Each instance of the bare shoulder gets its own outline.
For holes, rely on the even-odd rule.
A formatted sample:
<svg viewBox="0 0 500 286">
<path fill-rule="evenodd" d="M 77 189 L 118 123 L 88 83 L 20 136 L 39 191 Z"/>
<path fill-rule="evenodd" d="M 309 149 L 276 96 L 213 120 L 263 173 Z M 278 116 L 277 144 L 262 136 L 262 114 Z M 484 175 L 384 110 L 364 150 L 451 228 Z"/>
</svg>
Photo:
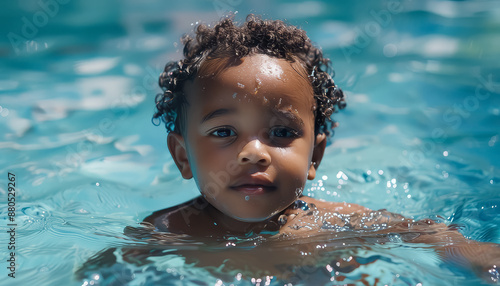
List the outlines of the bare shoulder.
<svg viewBox="0 0 500 286">
<path fill-rule="evenodd" d="M 143 220 L 143 224 L 151 225 L 160 232 L 174 232 L 184 233 L 193 225 L 191 224 L 198 222 L 200 214 L 206 206 L 198 198 L 197 198 L 175 206 L 154 212 Z"/>
<path fill-rule="evenodd" d="M 315 206 L 318 210 L 330 212 L 335 212 L 341 214 L 367 213 L 371 211 L 370 209 L 357 204 L 342 202 L 331 202 L 320 200 L 305 196 L 300 198 L 300 199 L 310 205 Z"/>
</svg>

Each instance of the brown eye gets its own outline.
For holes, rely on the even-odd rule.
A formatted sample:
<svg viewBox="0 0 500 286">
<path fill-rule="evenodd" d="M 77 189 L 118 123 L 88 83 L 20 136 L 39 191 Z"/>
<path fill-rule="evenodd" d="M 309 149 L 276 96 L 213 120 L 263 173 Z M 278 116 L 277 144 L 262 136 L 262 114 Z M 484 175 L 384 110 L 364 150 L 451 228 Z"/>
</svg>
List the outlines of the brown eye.
<svg viewBox="0 0 500 286">
<path fill-rule="evenodd" d="M 270 130 L 270 136 L 274 137 L 283 138 L 293 138 L 298 137 L 298 132 L 290 128 L 286 127 L 276 127 Z"/>
<path fill-rule="evenodd" d="M 209 134 L 216 137 L 226 138 L 227 137 L 235 136 L 236 134 L 232 129 L 226 128 L 219 128 L 217 129 L 211 133 Z"/>
</svg>

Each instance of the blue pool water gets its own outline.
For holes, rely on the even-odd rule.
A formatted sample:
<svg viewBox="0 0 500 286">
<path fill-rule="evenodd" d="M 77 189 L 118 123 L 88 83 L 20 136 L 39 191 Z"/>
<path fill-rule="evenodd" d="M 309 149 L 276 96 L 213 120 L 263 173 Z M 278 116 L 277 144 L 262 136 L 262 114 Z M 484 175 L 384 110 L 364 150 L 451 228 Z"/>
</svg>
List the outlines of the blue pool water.
<svg viewBox="0 0 500 286">
<path fill-rule="evenodd" d="M 303 28 L 333 61 L 336 73 L 335 82 L 346 91 L 348 108 L 334 117 L 340 124 L 323 160 L 316 180 L 308 183 L 306 194 L 329 201 L 347 201 L 375 209 L 384 209 L 416 219 L 430 218 L 457 225 L 464 236 L 478 241 L 500 243 L 500 51 L 500 6 L 498 1 L 289 1 L 208 0 L 204 1 L 137 1 L 56 0 L 50 1 L 11 1 L 2 3 L 0 33 L 0 153 L 1 285 L 193 285 L 284 285 L 279 278 L 259 280 L 238 266 L 236 262 L 258 254 L 246 251 L 256 238 L 235 239 L 235 267 L 220 267 L 191 263 L 178 253 L 213 257 L 213 261 L 225 255 L 225 244 L 203 245 L 186 237 L 171 237 L 172 243 L 149 242 L 123 234 L 126 226 L 136 227 L 151 212 L 181 203 L 197 195 L 195 183 L 181 179 L 167 151 L 165 129 L 151 124 L 157 77 L 167 60 L 180 58 L 180 36 L 199 22 L 214 22 L 231 9 L 239 20 L 252 11 L 267 18 L 284 19 Z M 479 285 L 483 282 L 469 270 L 440 260 L 431 247 L 397 242 L 355 244 L 351 232 L 336 238 L 326 235 L 311 238 L 302 244 L 328 245 L 329 249 L 315 268 L 287 268 L 294 285 L 371 284 L 384 285 Z M 15 223 L 15 278 L 8 277 L 7 261 L 9 257 L 7 223 Z M 16 182 L 16 215 L 14 221 L 8 222 L 8 173 L 14 174 Z M 296 252 L 295 241 L 273 243 L 268 251 L 278 256 Z M 352 259 L 353 254 L 359 266 L 331 269 L 328 258 Z M 143 251 L 141 263 L 128 262 L 125 254 L 132 249 Z M 90 257 L 116 257 L 112 261 L 94 260 Z M 94 254 L 107 250 L 102 256 Z"/>
</svg>

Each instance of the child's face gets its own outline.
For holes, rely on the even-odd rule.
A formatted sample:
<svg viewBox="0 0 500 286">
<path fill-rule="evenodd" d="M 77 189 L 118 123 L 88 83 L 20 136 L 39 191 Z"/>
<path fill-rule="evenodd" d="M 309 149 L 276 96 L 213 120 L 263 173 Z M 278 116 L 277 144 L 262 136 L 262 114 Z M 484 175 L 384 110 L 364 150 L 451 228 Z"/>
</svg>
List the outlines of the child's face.
<svg viewBox="0 0 500 286">
<path fill-rule="evenodd" d="M 315 102 L 312 88 L 300 64 L 258 54 L 243 58 L 239 65 L 228 67 L 217 73 L 216 66 L 224 62 L 224 59 L 213 59 L 202 69 L 204 73 L 186 87 L 186 96 L 188 103 L 183 134 L 170 133 L 168 141 L 169 149 L 184 178 L 194 177 L 198 187 L 209 203 L 226 215 L 242 221 L 262 221 L 285 209 L 301 195 L 307 178 L 314 179 L 315 169 L 319 164 L 326 144 L 325 134 L 314 135 L 314 114 Z M 211 76 L 214 71 L 216 76 Z"/>
</svg>

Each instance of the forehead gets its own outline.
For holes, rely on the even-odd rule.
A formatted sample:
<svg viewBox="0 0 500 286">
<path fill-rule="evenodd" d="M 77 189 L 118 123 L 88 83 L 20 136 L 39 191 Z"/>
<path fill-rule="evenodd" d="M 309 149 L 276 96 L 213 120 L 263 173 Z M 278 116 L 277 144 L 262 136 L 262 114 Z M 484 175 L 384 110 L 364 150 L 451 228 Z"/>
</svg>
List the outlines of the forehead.
<svg viewBox="0 0 500 286">
<path fill-rule="evenodd" d="M 201 65 L 198 76 L 189 88 L 190 92 L 186 92 L 188 96 L 188 102 L 199 101 L 208 103 L 214 100 L 227 100 L 227 95 L 242 96 L 247 100 L 254 102 L 266 103 L 282 104 L 305 107 L 312 110 L 315 106 L 314 93 L 306 71 L 299 61 L 292 62 L 260 54 L 255 54 L 236 61 L 226 58 L 219 58 L 207 60 Z"/>
</svg>

